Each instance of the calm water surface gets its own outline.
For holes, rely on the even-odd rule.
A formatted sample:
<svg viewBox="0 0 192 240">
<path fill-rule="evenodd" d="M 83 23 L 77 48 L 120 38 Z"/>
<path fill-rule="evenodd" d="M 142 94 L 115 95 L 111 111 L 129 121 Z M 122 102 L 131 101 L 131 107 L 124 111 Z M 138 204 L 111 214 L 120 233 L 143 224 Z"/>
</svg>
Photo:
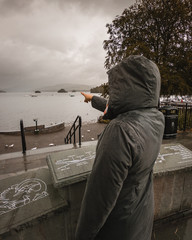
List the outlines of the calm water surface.
<svg viewBox="0 0 192 240">
<path fill-rule="evenodd" d="M 90 103 L 84 103 L 84 98 L 79 92 L 71 93 L 45 93 L 36 94 L 32 93 L 0 93 L 0 131 L 18 130 L 20 125 L 20 119 L 23 119 L 24 126 L 31 126 L 35 125 L 34 119 L 38 118 L 38 124 L 45 124 L 45 126 L 49 126 L 63 122 L 67 124 L 72 123 L 75 119 L 77 115 L 81 116 L 83 122 L 96 122 L 98 118 L 102 113 L 92 108 Z"/>
</svg>

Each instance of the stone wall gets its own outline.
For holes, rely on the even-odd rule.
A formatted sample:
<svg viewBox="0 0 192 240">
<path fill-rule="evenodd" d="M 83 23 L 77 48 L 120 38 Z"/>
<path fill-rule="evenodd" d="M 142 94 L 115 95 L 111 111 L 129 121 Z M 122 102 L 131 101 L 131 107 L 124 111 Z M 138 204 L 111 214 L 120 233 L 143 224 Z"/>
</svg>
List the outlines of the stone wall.
<svg viewBox="0 0 192 240">
<path fill-rule="evenodd" d="M 176 214 L 180 212 L 192 209 L 192 170 L 188 169 L 189 170 L 185 170 L 178 172 L 177 171 L 167 175 L 158 176 L 154 176 L 154 188 L 155 208 L 155 220 L 167 217 L 171 215 Z"/>
<path fill-rule="evenodd" d="M 73 240 L 81 203 L 87 181 L 82 178 L 77 177 L 76 183 L 74 177 L 71 185 L 68 176 L 67 180 L 67 185 L 56 182 L 54 182 L 53 175 L 48 168 L 43 168 L 38 170 L 25 173 L 12 177 L 1 180 L 0 189 L 1 203 L 0 214 L 1 212 L 0 231 L 0 239 L 9 240 L 25 240 L 42 239 L 51 240 L 56 239 L 69 240 Z M 185 148 L 179 144 L 164 144 L 154 167 L 154 188 L 155 210 L 155 220 L 162 219 L 178 214 L 192 210 L 192 152 Z M 61 152 L 58 154 L 52 154 L 52 160 L 55 162 L 57 158 L 61 159 Z M 73 152 L 78 155 L 83 153 L 76 149 L 68 149 L 70 154 Z M 90 161 L 86 155 L 86 160 L 81 161 L 78 167 L 85 167 L 84 161 Z M 57 177 L 61 182 L 62 175 L 59 171 Z M 63 170 L 66 165 L 65 161 L 58 160 L 63 164 Z M 91 150 L 94 143 L 90 142 Z M 87 172 L 84 177 L 90 175 Z"/>
</svg>

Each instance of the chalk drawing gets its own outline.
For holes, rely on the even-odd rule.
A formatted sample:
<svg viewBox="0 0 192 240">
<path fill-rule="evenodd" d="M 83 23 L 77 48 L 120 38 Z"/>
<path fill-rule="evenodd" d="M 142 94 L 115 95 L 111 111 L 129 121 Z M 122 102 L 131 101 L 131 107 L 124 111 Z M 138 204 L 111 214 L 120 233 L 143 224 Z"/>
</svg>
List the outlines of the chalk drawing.
<svg viewBox="0 0 192 240">
<path fill-rule="evenodd" d="M 58 160 L 54 163 L 57 165 L 62 165 L 56 169 L 62 171 L 69 170 L 71 165 L 75 165 L 77 167 L 84 165 L 87 165 L 89 160 L 95 159 L 95 152 L 89 151 L 90 152 L 85 152 L 85 155 L 81 155 L 77 156 L 78 155 L 71 155 L 66 157 L 68 158 L 64 159 Z"/>
<path fill-rule="evenodd" d="M 178 155 L 180 156 L 179 160 L 183 160 L 192 159 L 192 152 L 181 145 L 173 145 L 169 146 L 163 148 L 166 150 L 169 150 L 173 152 L 163 154 L 159 153 L 157 160 L 157 162 L 162 163 L 160 162 L 165 161 L 167 156 L 171 156 Z M 179 163 L 181 163 L 180 161 Z"/>
<path fill-rule="evenodd" d="M 165 161 L 167 159 L 164 159 L 168 156 L 173 156 L 174 154 L 175 153 L 163 154 L 159 153 L 157 160 L 159 162 Z"/>
<path fill-rule="evenodd" d="M 0 215 L 11 211 L 24 206 L 30 203 L 38 200 L 47 196 L 48 196 L 47 187 L 46 183 L 45 182 L 41 180 L 36 178 L 31 178 L 33 179 L 27 179 L 19 183 L 13 185 L 6 189 L 2 192 L 0 194 Z"/>
<path fill-rule="evenodd" d="M 179 164 L 188 163 L 192 163 L 192 160 L 186 160 L 188 161 L 184 161 L 178 162 Z"/>
</svg>

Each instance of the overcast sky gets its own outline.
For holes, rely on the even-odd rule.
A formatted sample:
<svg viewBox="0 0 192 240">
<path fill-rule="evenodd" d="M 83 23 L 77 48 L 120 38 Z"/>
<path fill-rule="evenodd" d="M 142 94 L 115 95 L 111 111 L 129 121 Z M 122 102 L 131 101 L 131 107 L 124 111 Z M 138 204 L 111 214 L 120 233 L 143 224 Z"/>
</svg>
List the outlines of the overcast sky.
<svg viewBox="0 0 192 240">
<path fill-rule="evenodd" d="M 106 71 L 104 68 L 104 64 L 106 53 L 103 49 L 103 41 L 108 38 L 106 24 L 112 22 L 116 15 L 121 15 L 124 9 L 128 7 L 136 1 L 132 0 L 42 0 L 0 0 L 0 90 L 36 90 L 43 87 L 64 83 L 85 84 L 97 86 L 107 81 Z"/>
</svg>

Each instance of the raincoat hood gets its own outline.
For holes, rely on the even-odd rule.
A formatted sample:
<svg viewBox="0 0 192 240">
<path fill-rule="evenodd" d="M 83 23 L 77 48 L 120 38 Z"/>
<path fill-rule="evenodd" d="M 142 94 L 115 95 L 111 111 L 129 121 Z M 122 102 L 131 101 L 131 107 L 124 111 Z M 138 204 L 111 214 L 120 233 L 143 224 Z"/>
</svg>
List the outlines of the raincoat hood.
<svg viewBox="0 0 192 240">
<path fill-rule="evenodd" d="M 135 110 L 145 108 L 149 108 L 158 107 L 159 96 L 160 92 L 161 79 L 160 75 L 159 70 L 156 64 L 143 56 L 136 55 L 132 55 L 125 59 L 120 63 L 108 71 L 109 87 L 109 93 L 108 112 L 106 117 L 112 118 L 120 114 L 131 110 Z"/>
</svg>

